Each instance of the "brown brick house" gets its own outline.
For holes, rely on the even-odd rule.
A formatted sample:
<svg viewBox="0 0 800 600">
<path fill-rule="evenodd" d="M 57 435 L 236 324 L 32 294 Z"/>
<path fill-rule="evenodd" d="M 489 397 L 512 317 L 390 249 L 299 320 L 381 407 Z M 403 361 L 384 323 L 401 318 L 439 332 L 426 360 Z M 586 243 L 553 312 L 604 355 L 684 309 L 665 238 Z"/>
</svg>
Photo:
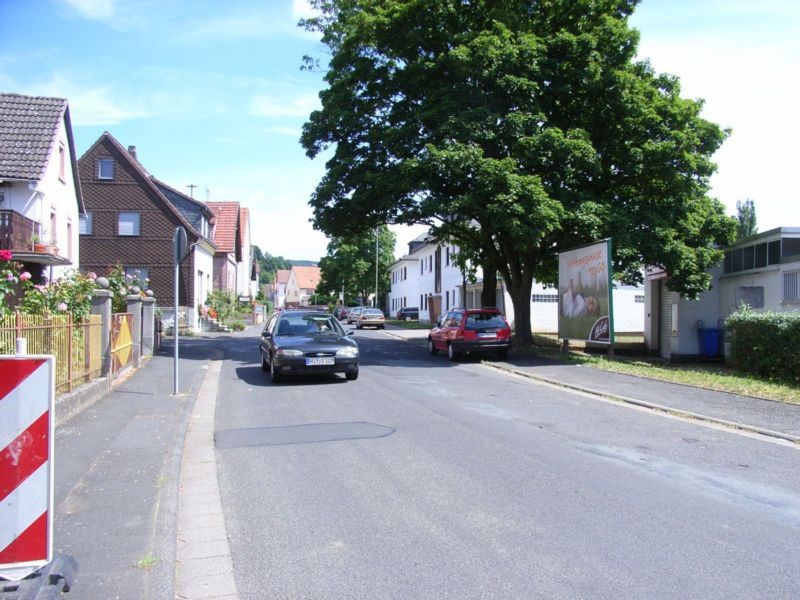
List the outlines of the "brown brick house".
<svg viewBox="0 0 800 600">
<path fill-rule="evenodd" d="M 160 307 L 172 307 L 174 294 L 174 275 L 172 240 L 176 226 L 181 226 L 186 230 L 190 253 L 180 268 L 179 305 L 186 308 L 187 325 L 195 329 L 198 325 L 197 306 L 204 303 L 211 288 L 215 247 L 208 237 L 213 214 L 203 205 L 152 177 L 138 161 L 134 147 L 125 148 L 107 131 L 79 159 L 79 172 L 86 212 L 80 223 L 80 267 L 103 275 L 119 263 L 129 273 L 137 273 L 147 278 Z"/>
</svg>

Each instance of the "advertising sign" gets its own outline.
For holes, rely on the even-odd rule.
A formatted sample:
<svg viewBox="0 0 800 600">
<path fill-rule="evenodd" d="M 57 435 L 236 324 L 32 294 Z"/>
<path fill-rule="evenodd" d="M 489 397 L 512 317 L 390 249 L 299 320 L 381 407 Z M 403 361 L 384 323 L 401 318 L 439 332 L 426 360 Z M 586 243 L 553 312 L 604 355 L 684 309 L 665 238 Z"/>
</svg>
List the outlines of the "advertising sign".
<svg viewBox="0 0 800 600">
<path fill-rule="evenodd" d="M 30 356 L 18 357 L 0 356 L 0 577 L 18 581 L 52 560 L 53 486 L 54 413 L 54 359 L 50 356 Z"/>
<path fill-rule="evenodd" d="M 577 339 L 610 344 L 614 342 L 613 321 L 611 255 L 611 240 L 607 239 L 596 243 L 567 251 L 559 254 L 559 303 L 558 336 L 563 339 Z"/>
</svg>

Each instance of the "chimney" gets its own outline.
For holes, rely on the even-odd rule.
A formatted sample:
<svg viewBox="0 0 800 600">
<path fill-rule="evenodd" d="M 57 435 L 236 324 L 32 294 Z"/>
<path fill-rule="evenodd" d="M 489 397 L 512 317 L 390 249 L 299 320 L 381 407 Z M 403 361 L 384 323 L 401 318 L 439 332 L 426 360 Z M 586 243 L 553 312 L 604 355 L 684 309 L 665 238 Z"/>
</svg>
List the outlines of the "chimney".
<svg viewBox="0 0 800 600">
<path fill-rule="evenodd" d="M 128 152 L 134 159 L 138 161 L 137 155 L 136 152 L 136 146 L 132 145 L 131 145 L 129 146 L 128 147 Z"/>
</svg>

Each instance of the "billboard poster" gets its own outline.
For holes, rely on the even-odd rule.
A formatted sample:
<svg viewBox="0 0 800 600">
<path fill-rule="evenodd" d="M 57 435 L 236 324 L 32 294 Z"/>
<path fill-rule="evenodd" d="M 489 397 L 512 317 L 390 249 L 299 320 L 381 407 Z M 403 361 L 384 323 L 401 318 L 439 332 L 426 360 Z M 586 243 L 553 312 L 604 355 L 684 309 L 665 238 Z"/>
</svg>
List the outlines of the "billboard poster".
<svg viewBox="0 0 800 600">
<path fill-rule="evenodd" d="M 593 244 L 573 249 L 559 254 L 559 305 L 558 334 L 560 339 L 576 339 L 610 344 L 614 343 L 613 322 L 611 256 L 611 238 Z"/>
</svg>

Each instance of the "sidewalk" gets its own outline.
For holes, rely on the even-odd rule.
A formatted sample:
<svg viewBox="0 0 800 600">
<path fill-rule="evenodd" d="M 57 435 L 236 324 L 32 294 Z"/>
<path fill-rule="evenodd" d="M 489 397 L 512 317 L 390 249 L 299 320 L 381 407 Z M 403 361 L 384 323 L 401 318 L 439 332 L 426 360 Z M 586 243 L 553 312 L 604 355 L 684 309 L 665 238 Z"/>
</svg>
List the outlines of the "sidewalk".
<svg viewBox="0 0 800 600">
<path fill-rule="evenodd" d="M 159 353 L 93 405 L 57 427 L 55 446 L 54 553 L 71 555 L 78 563 L 77 576 L 67 597 L 84 600 L 135 599 L 174 600 L 176 585 L 177 523 L 179 500 L 179 482 L 185 442 L 197 396 L 208 386 L 206 375 L 212 356 L 207 341 L 201 338 L 188 338 L 180 341 L 179 394 L 174 396 L 172 345 L 168 341 Z"/>
<path fill-rule="evenodd" d="M 506 360 L 491 361 L 492 366 L 523 376 L 548 383 L 602 396 L 611 399 L 695 419 L 762 434 L 800 444 L 800 405 L 791 404 L 649 379 L 542 358 L 527 354 L 516 354 L 512 352 Z M 384 331 L 389 335 L 411 342 L 425 344 L 428 331 L 389 327 Z"/>
</svg>

